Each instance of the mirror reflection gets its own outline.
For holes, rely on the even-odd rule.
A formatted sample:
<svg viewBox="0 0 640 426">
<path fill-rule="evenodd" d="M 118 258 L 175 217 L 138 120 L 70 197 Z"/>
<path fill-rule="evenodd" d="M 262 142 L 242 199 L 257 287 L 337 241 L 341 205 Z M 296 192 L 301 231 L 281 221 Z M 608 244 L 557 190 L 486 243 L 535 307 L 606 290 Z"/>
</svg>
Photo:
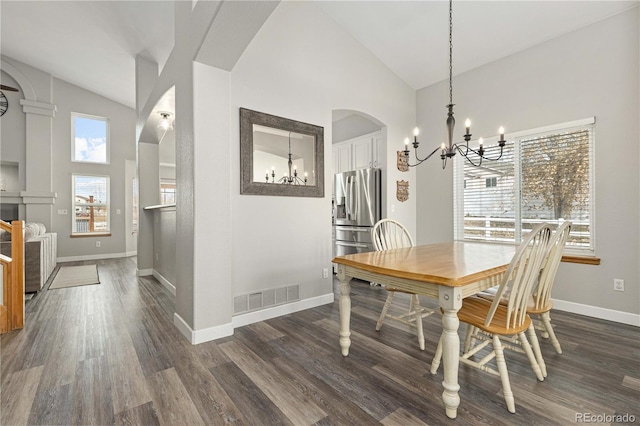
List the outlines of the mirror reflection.
<svg viewBox="0 0 640 426">
<path fill-rule="evenodd" d="M 240 193 L 250 195 L 264 195 L 310 197 L 324 197 L 324 127 L 246 109 L 240 107 L 240 156 L 241 170 Z"/>
<path fill-rule="evenodd" d="M 315 136 L 272 128 L 254 124 L 253 131 L 254 150 L 253 155 L 253 181 L 278 184 L 307 185 L 315 185 L 315 163 L 314 159 L 315 147 Z"/>
</svg>

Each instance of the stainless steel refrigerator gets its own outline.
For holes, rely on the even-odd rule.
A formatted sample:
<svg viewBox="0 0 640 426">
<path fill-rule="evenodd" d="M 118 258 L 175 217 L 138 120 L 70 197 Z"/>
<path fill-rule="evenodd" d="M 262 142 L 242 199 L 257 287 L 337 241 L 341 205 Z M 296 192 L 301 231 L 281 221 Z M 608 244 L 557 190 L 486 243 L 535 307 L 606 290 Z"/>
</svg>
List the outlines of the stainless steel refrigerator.
<svg viewBox="0 0 640 426">
<path fill-rule="evenodd" d="M 381 169 L 369 168 L 335 174 L 334 182 L 334 201 L 333 205 L 334 239 L 334 256 L 371 251 L 374 250 L 371 237 L 371 229 L 381 217 Z"/>
</svg>

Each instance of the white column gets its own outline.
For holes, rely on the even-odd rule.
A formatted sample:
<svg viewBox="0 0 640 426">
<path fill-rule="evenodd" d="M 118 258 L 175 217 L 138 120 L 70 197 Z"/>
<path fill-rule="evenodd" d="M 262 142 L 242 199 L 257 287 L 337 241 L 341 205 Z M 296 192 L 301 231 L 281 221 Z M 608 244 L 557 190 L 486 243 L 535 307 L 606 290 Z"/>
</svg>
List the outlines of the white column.
<svg viewBox="0 0 640 426">
<path fill-rule="evenodd" d="M 25 204 L 26 222 L 41 222 L 50 230 L 52 219 L 52 206 L 55 201 L 56 194 L 52 192 L 52 128 L 56 110 L 56 106 L 52 104 L 22 99 L 20 103 L 26 116 L 26 190 L 21 194 Z"/>
</svg>

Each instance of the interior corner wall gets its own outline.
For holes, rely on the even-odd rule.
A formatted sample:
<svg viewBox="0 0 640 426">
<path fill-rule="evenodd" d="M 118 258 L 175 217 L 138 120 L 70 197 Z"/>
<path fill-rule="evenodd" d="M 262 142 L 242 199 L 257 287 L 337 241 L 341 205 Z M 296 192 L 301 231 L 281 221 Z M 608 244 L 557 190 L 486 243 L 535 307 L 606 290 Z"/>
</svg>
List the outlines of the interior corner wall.
<svg viewBox="0 0 640 426">
<path fill-rule="evenodd" d="M 231 251 L 227 249 L 232 245 L 231 212 L 231 189 L 229 183 L 231 176 L 231 158 L 229 104 L 229 83 L 230 73 L 210 66 L 194 62 L 193 66 L 194 96 L 194 194 L 198 197 L 194 207 L 194 250 L 196 254 L 194 258 L 194 330 L 209 329 L 232 323 Z"/>
<path fill-rule="evenodd" d="M 332 268 L 331 210 L 332 110 L 346 109 L 364 112 L 384 123 L 388 130 L 387 163 L 385 167 L 390 189 L 399 179 L 410 179 L 413 186 L 413 172 L 404 174 L 397 171 L 394 155 L 415 124 L 415 91 L 403 82 L 312 2 L 281 2 L 265 23 L 232 70 L 230 101 L 231 127 L 230 137 L 231 159 L 232 255 L 233 294 L 237 295 L 294 284 L 300 284 L 300 300 L 332 294 L 332 281 L 322 277 L 322 268 Z M 323 198 L 240 195 L 239 107 L 246 108 L 324 127 L 325 193 Z M 397 205 L 393 216 L 415 230 L 415 205 L 413 197 L 406 203 L 393 202 Z M 395 188 L 386 192 L 395 199 Z"/>
<path fill-rule="evenodd" d="M 638 267 L 640 256 L 640 179 L 638 165 L 640 143 L 638 127 L 639 108 L 639 43 L 639 12 L 635 8 L 453 78 L 457 119 L 472 118 L 474 135 L 495 135 L 497 126 L 503 125 L 508 133 L 595 116 L 596 120 L 595 137 L 595 209 L 596 255 L 602 259 L 601 266 L 561 263 L 553 292 L 553 298 L 583 307 L 586 312 L 599 308 L 638 315 L 640 311 L 640 271 Z M 429 242 L 432 233 L 442 237 L 453 234 L 453 213 L 451 168 L 444 172 L 440 181 L 434 177 L 443 171 L 422 167 L 417 176 L 421 194 L 427 194 L 418 204 L 418 242 Z M 442 82 L 419 91 L 417 98 L 418 117 L 431 128 L 438 126 L 445 130 L 445 112 L 443 108 L 448 82 Z M 625 279 L 625 292 L 613 291 L 613 278 Z M 463 131 L 459 124 L 455 133 L 461 135 Z M 436 227 L 445 227 L 441 234 Z"/>
<path fill-rule="evenodd" d="M 137 171 L 138 183 L 139 227 L 137 243 L 137 266 L 138 274 L 143 275 L 150 275 L 154 267 L 154 240 L 153 236 L 154 228 L 154 214 L 157 214 L 152 210 L 144 210 L 144 207 L 160 205 L 160 191 L 158 154 L 159 148 L 157 143 L 147 143 L 138 141 L 137 146 Z"/>
</svg>

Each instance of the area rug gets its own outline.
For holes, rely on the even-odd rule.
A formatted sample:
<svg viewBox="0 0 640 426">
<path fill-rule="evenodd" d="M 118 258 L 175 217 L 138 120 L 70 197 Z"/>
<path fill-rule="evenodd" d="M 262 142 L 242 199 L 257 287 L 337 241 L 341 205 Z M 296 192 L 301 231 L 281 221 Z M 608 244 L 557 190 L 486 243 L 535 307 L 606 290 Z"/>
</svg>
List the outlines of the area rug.
<svg viewBox="0 0 640 426">
<path fill-rule="evenodd" d="M 60 267 L 58 272 L 49 288 L 50 289 L 54 289 L 87 285 L 98 284 L 100 283 L 97 269 L 97 265 L 72 266 L 64 266 Z"/>
</svg>

